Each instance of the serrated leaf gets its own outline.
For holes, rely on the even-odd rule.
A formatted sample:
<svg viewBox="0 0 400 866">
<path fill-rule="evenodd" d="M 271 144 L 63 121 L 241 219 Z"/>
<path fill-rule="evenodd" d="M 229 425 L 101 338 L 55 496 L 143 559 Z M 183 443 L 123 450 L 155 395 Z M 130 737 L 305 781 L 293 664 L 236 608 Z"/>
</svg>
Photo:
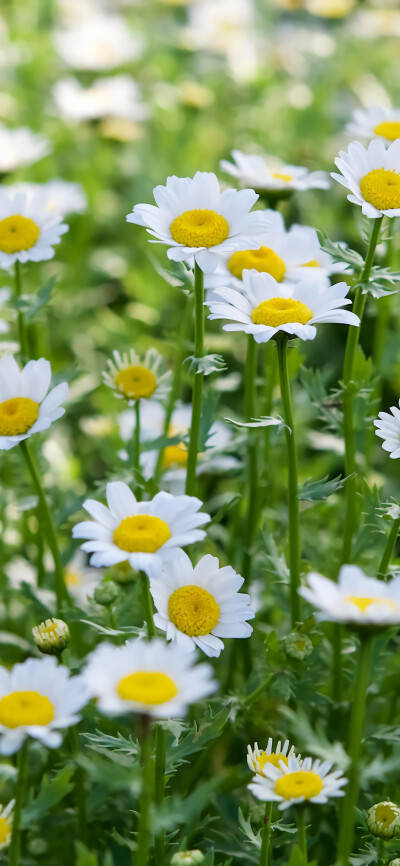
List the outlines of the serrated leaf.
<svg viewBox="0 0 400 866">
<path fill-rule="evenodd" d="M 76 768 L 71 764 L 68 764 L 51 778 L 47 775 L 43 776 L 42 783 L 38 794 L 36 798 L 31 798 L 23 810 L 22 819 L 22 827 L 26 829 L 46 815 L 47 816 L 52 807 L 59 803 L 68 794 L 73 790 L 74 786 L 72 779 Z"/>
<path fill-rule="evenodd" d="M 334 242 L 327 237 L 321 230 L 317 230 L 321 248 L 324 251 L 328 253 L 333 257 L 335 261 L 341 261 L 345 262 L 357 270 L 361 270 L 364 264 L 364 261 L 360 253 L 347 247 L 343 242 Z"/>
<path fill-rule="evenodd" d="M 186 357 L 182 364 L 189 364 L 188 371 L 193 374 L 203 373 L 204 377 L 216 372 L 220 372 L 227 369 L 227 366 L 222 356 L 217 354 L 210 354 L 197 359 L 194 355 Z"/>
<path fill-rule="evenodd" d="M 343 487 L 346 479 L 338 476 L 329 480 L 329 476 L 324 476 L 323 478 L 315 482 L 310 479 L 307 479 L 299 490 L 298 496 L 301 501 L 321 501 L 326 499 L 335 492 Z"/>
<path fill-rule="evenodd" d="M 261 416 L 257 419 L 253 419 L 249 422 L 242 422 L 226 417 L 223 419 L 227 422 L 238 428 L 256 428 L 274 426 L 279 426 L 279 432 L 287 426 L 281 417 L 275 418 L 268 416 Z"/>
<path fill-rule="evenodd" d="M 156 272 L 170 285 L 174 287 L 183 287 L 189 290 L 193 290 L 193 272 L 189 269 L 181 262 L 177 262 L 169 261 L 169 267 L 165 269 L 155 257 L 149 255 L 149 258 Z"/>
<path fill-rule="evenodd" d="M 230 706 L 223 708 L 213 716 L 210 708 L 207 709 L 207 714 L 200 724 L 194 723 L 189 733 L 178 742 L 167 743 L 167 756 L 166 761 L 167 773 L 172 772 L 182 763 L 186 763 L 188 758 L 192 755 L 203 749 L 206 744 L 220 735 L 228 719 L 230 711 Z"/>
</svg>

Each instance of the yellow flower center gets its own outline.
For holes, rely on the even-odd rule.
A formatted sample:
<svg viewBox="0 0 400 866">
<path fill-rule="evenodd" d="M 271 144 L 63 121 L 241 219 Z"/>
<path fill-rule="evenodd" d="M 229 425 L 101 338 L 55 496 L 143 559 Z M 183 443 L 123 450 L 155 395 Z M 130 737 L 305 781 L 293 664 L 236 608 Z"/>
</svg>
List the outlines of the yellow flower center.
<svg viewBox="0 0 400 866">
<path fill-rule="evenodd" d="M 393 807 L 390 803 L 381 803 L 376 806 L 374 816 L 376 823 L 381 824 L 385 826 L 391 825 L 393 821 L 397 819 L 399 815 L 398 809 Z"/>
<path fill-rule="evenodd" d="M 0 435 L 4 436 L 11 435 L 19 435 L 24 434 L 29 431 L 38 418 L 39 412 L 39 404 L 29 398 L 20 397 L 16 397 L 0 403 Z"/>
<path fill-rule="evenodd" d="M 34 246 L 38 239 L 41 231 L 32 219 L 19 215 L 13 215 L 0 220 L 0 251 L 10 254 L 30 249 Z"/>
<path fill-rule="evenodd" d="M 42 695 L 36 691 L 15 691 L 3 697 L 0 701 L 0 724 L 6 727 L 14 729 L 20 726 L 32 726 L 36 725 L 43 726 L 48 725 L 54 718 L 54 709 L 53 705 L 47 697 Z"/>
<path fill-rule="evenodd" d="M 136 399 L 151 397 L 155 391 L 157 383 L 154 374 L 147 368 L 140 366 L 130 366 L 119 371 L 115 379 L 116 386 L 123 392 L 126 397 Z"/>
<path fill-rule="evenodd" d="M 222 243 L 229 236 L 229 225 L 226 219 L 215 211 L 203 209 L 196 209 L 191 211 L 186 211 L 175 219 L 170 226 L 170 230 L 172 237 L 177 243 L 190 247 L 212 247 Z"/>
<path fill-rule="evenodd" d="M 163 468 L 166 469 L 173 465 L 183 466 L 187 466 L 188 453 L 187 449 L 184 443 L 180 443 L 172 446 L 168 446 L 164 449 L 163 460 Z"/>
<path fill-rule="evenodd" d="M 174 681 L 163 672 L 143 671 L 138 671 L 122 678 L 118 684 L 117 691 L 120 697 L 124 700 L 133 701 L 144 704 L 153 705 L 163 704 L 169 701 L 178 694 L 178 689 Z"/>
<path fill-rule="evenodd" d="M 64 576 L 65 583 L 69 586 L 76 586 L 82 584 L 82 574 L 75 572 L 71 570 L 67 569 Z"/>
<path fill-rule="evenodd" d="M 57 623 L 53 620 L 47 620 L 48 625 L 40 625 L 39 628 L 40 636 L 54 637 L 58 637 L 58 633 L 57 629 L 58 629 Z"/>
<path fill-rule="evenodd" d="M 230 258 L 228 264 L 228 268 L 235 277 L 242 279 L 243 270 L 248 269 L 255 269 L 259 272 L 263 272 L 268 273 L 274 277 L 276 281 L 281 282 L 285 276 L 286 268 L 283 259 L 276 254 L 273 249 L 263 246 L 258 249 L 235 252 Z"/>
<path fill-rule="evenodd" d="M 277 780 L 275 787 L 275 793 L 285 799 L 296 799 L 301 797 L 308 800 L 318 795 L 324 787 L 320 776 L 312 771 L 294 771 L 296 772 L 286 774 Z"/>
<path fill-rule="evenodd" d="M 346 596 L 346 600 L 352 603 L 357 606 L 362 613 L 366 611 L 370 605 L 375 604 L 383 605 L 392 611 L 397 609 L 397 605 L 392 600 L 380 597 L 366 597 L 350 596 Z"/>
<path fill-rule="evenodd" d="M 254 324 L 260 325 L 264 325 L 275 328 L 287 323 L 300 323 L 304 325 L 312 318 L 313 314 L 311 310 L 304 304 L 298 300 L 277 297 L 261 302 L 258 306 L 254 308 L 251 314 L 251 318 Z"/>
<path fill-rule="evenodd" d="M 383 121 L 377 125 L 374 129 L 374 133 L 387 139 L 393 141 L 400 137 L 400 121 Z"/>
<path fill-rule="evenodd" d="M 400 207 L 400 174 L 395 171 L 381 168 L 372 170 L 360 180 L 360 190 L 363 197 L 366 201 L 381 211 L 398 208 Z"/>
<path fill-rule="evenodd" d="M 113 540 L 115 545 L 121 549 L 131 553 L 143 552 L 144 553 L 154 553 L 168 541 L 171 537 L 171 532 L 166 522 L 156 516 L 146 515 L 135 515 L 124 518 L 114 531 Z"/>
<path fill-rule="evenodd" d="M 279 769 L 281 764 L 279 763 L 283 761 L 286 766 L 288 766 L 288 758 L 281 753 L 275 753 L 267 754 L 263 750 L 260 755 L 258 755 L 256 759 L 258 763 L 260 770 L 261 775 L 265 764 L 271 764 Z"/>
<path fill-rule="evenodd" d="M 273 172 L 272 175 L 273 178 L 281 180 L 285 182 L 289 182 L 293 180 L 293 176 L 286 174 L 278 172 Z"/>
<path fill-rule="evenodd" d="M 314 260 L 310 260 L 309 262 L 303 264 L 302 267 L 319 267 L 319 263 L 315 258 Z"/>
<path fill-rule="evenodd" d="M 3 817 L 0 817 L 0 845 L 3 845 L 7 840 L 10 833 L 12 829 L 12 825 L 8 823 L 7 819 Z"/>
<path fill-rule="evenodd" d="M 168 609 L 169 618 L 181 632 L 192 637 L 209 634 L 218 622 L 220 614 L 220 608 L 212 594 L 200 587 L 193 585 L 187 585 L 174 591 L 169 598 Z"/>
</svg>

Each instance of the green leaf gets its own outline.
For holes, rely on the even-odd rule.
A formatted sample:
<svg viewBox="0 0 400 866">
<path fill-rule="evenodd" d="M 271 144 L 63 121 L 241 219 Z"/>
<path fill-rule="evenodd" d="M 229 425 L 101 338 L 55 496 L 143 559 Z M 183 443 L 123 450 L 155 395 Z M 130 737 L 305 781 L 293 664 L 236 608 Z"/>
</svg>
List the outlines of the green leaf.
<svg viewBox="0 0 400 866">
<path fill-rule="evenodd" d="M 358 252 L 349 248 L 342 242 L 334 242 L 328 238 L 326 234 L 319 230 L 317 230 L 320 243 L 322 249 L 333 257 L 335 261 L 343 261 L 347 263 L 357 270 L 361 270 L 364 264 L 364 259 Z"/>
<path fill-rule="evenodd" d="M 335 492 L 343 487 L 346 479 L 339 476 L 331 479 L 327 476 L 325 476 L 318 481 L 313 482 L 311 479 L 307 479 L 299 490 L 299 499 L 313 502 L 314 501 L 318 501 L 325 500 Z"/>
<path fill-rule="evenodd" d="M 36 798 L 31 798 L 24 809 L 22 817 L 22 827 L 26 829 L 39 820 L 48 814 L 52 807 L 59 803 L 68 794 L 73 790 L 74 786 L 72 779 L 76 768 L 71 764 L 68 764 L 50 779 L 48 775 L 43 776 L 42 784 L 39 792 Z"/>
<path fill-rule="evenodd" d="M 195 722 L 190 731 L 183 739 L 178 742 L 167 743 L 167 756 L 166 761 L 167 773 L 174 772 L 179 765 L 183 763 L 187 763 L 187 759 L 192 755 L 203 749 L 206 744 L 212 740 L 220 736 L 229 716 L 230 710 L 230 706 L 223 708 L 213 716 L 211 708 L 207 708 L 206 716 L 199 726 Z"/>
<path fill-rule="evenodd" d="M 75 866 L 99 866 L 99 862 L 95 854 L 89 851 L 89 850 L 82 842 L 76 841 L 76 849 L 77 857 L 75 862 Z"/>
<path fill-rule="evenodd" d="M 183 362 L 183 364 L 189 363 L 189 373 L 194 374 L 203 373 L 204 377 L 216 372 L 220 372 L 227 369 L 227 366 L 222 356 L 217 354 L 212 354 L 197 358 L 193 355 L 187 357 Z"/>
<path fill-rule="evenodd" d="M 274 418 L 269 416 L 262 416 L 257 419 L 253 419 L 249 422 L 240 422 L 235 420 L 227 417 L 223 419 L 238 428 L 255 428 L 273 426 L 279 426 L 279 432 L 286 426 L 282 418 L 278 416 L 278 418 Z"/>
</svg>

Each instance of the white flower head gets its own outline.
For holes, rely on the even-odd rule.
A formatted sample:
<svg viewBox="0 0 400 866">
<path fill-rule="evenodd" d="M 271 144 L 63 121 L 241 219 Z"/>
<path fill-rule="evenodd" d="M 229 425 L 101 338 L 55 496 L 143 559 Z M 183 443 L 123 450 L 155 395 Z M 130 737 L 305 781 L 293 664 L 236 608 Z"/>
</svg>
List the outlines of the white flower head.
<svg viewBox="0 0 400 866">
<path fill-rule="evenodd" d="M 371 106 L 365 109 L 356 109 L 353 114 L 353 118 L 346 128 L 349 134 L 357 139 L 364 138 L 371 140 L 377 138 L 388 144 L 400 137 L 400 109 L 396 109 L 376 106 Z"/>
<path fill-rule="evenodd" d="M 248 787 L 252 794 L 259 800 L 278 803 L 278 809 L 282 811 L 293 805 L 300 805 L 304 803 L 323 804 L 327 803 L 330 798 L 344 796 L 343 786 L 347 783 L 347 779 L 341 775 L 341 770 L 331 772 L 332 764 L 327 761 L 313 760 L 309 756 L 302 761 L 294 756 L 289 756 L 287 764 L 281 759 L 278 767 L 270 763 L 264 765 L 263 775 L 256 775 Z"/>
<path fill-rule="evenodd" d="M 48 429 L 52 423 L 62 417 L 65 411 L 61 404 L 68 398 L 68 383 L 61 383 L 49 391 L 51 379 L 51 369 L 50 362 L 42 358 L 38 360 L 30 360 L 21 371 L 13 355 L 4 355 L 0 360 L 0 450 L 9 450 L 23 440 L 28 438 L 35 433 Z"/>
<path fill-rule="evenodd" d="M 140 204 L 135 206 L 132 213 L 127 215 L 127 221 L 146 227 L 148 232 L 157 240 L 151 242 L 161 242 L 169 247 L 167 254 L 170 259 L 177 261 L 185 261 L 193 267 L 194 259 L 203 271 L 213 270 L 216 265 L 215 254 L 222 254 L 246 247 L 259 247 L 256 237 L 265 226 L 265 218 L 258 212 L 249 213 L 259 196 L 251 189 L 240 190 L 226 189 L 221 193 L 218 179 L 214 173 L 197 172 L 193 178 L 168 177 L 166 186 L 158 186 L 152 191 L 157 205 Z"/>
<path fill-rule="evenodd" d="M 160 578 L 151 581 L 150 588 L 156 609 L 154 620 L 156 626 L 166 632 L 166 639 L 175 642 L 183 652 L 192 652 L 197 647 L 210 657 L 218 657 L 225 646 L 220 638 L 248 638 L 253 630 L 247 621 L 256 615 L 250 605 L 250 595 L 239 592 L 245 580 L 229 566 L 220 567 L 218 558 L 207 554 L 193 567 L 189 558 L 185 553 L 177 559 L 166 565 Z"/>
<path fill-rule="evenodd" d="M 218 299 L 209 303 L 210 319 L 225 319 L 229 322 L 222 327 L 227 331 L 242 331 L 247 334 L 252 334 L 256 342 L 261 343 L 268 341 L 281 331 L 291 336 L 306 340 L 314 339 L 316 335 L 316 325 L 324 323 L 338 323 L 359 326 L 359 319 L 354 313 L 341 309 L 352 302 L 346 297 L 350 287 L 343 282 L 327 287 L 306 279 L 292 286 L 282 285 L 268 274 L 252 270 L 242 272 L 243 288 L 242 292 L 227 288 L 217 288 Z"/>
<path fill-rule="evenodd" d="M 24 193 L 30 200 L 38 194 L 45 196 L 47 201 L 47 210 L 63 218 L 68 214 L 73 213 L 83 213 L 87 207 L 87 201 L 86 196 L 82 187 L 79 183 L 66 181 L 59 179 L 54 179 L 43 184 L 26 182 L 17 183 L 12 186 L 12 190 L 16 193 Z"/>
<path fill-rule="evenodd" d="M 75 26 L 54 33 L 54 43 L 59 54 L 70 67 L 81 70 L 104 71 L 109 70 L 135 59 L 141 54 L 143 45 L 142 40 L 130 31 L 124 19 L 117 15 L 103 15 L 99 14 L 85 18 Z"/>
<path fill-rule="evenodd" d="M 96 698 L 98 707 L 104 714 L 112 716 L 128 713 L 141 713 L 157 718 L 172 718 L 184 715 L 189 705 L 205 698 L 216 690 L 217 685 L 212 678 L 212 668 L 207 664 L 194 665 L 192 657 L 181 652 L 176 646 L 166 645 L 164 640 L 156 639 L 146 641 L 136 638 L 127 641 L 124 646 L 116 646 L 106 643 L 101 644 L 90 654 L 83 675 L 89 693 Z"/>
<path fill-rule="evenodd" d="M 392 406 L 389 413 L 381 411 L 378 415 L 378 419 L 374 420 L 375 432 L 378 437 L 384 440 L 381 447 L 390 454 L 390 458 L 395 459 L 400 458 L 400 410 L 397 406 Z M 400 408 L 400 399 L 399 406 Z"/>
<path fill-rule="evenodd" d="M 283 218 L 279 212 L 267 210 L 263 212 L 265 219 L 265 232 L 259 236 L 259 247 L 255 249 L 243 249 L 219 257 L 217 267 L 214 272 L 205 275 L 204 285 L 208 291 L 206 297 L 207 302 L 217 299 L 218 287 L 229 286 L 243 292 L 243 272 L 248 269 L 269 274 L 281 285 L 294 284 L 306 278 L 313 281 L 317 280 L 328 286 L 330 273 L 344 271 L 348 267 L 346 263 L 334 263 L 332 257 L 321 249 L 316 230 L 311 227 L 296 225 L 286 230 Z"/>
<path fill-rule="evenodd" d="M 78 550 L 66 567 L 64 571 L 64 579 L 68 592 L 78 607 L 85 609 L 89 606 L 88 603 L 93 596 L 94 591 L 104 577 L 103 572 L 99 569 L 88 567 L 86 563 L 87 558 L 81 550 Z"/>
<path fill-rule="evenodd" d="M 153 348 L 149 348 L 142 360 L 133 348 L 128 352 L 120 353 L 116 349 L 113 353 L 113 360 L 108 360 L 108 369 L 103 372 L 103 379 L 106 385 L 115 390 L 115 397 L 127 400 L 129 405 L 133 405 L 138 400 L 147 400 L 151 398 L 163 401 L 170 391 L 172 372 L 163 370 L 163 357 Z"/>
<path fill-rule="evenodd" d="M 336 622 L 342 622 L 350 625 L 365 627 L 371 626 L 382 627 L 400 624 L 400 577 L 396 577 L 387 582 L 366 576 L 358 566 L 352 565 L 345 565 L 340 569 L 338 583 L 317 573 L 310 573 L 307 577 L 307 585 L 299 589 L 300 594 L 319 610 L 319 618 Z"/>
<path fill-rule="evenodd" d="M 53 99 L 62 118 L 68 122 L 75 123 L 98 120 L 113 117 L 120 118 L 137 123 L 146 120 L 150 114 L 147 105 L 142 101 L 140 87 L 130 75 L 118 75 L 106 78 L 98 78 L 89 88 L 84 88 L 77 79 L 70 77 L 58 81 L 53 88 Z"/>
<path fill-rule="evenodd" d="M 4 305 L 9 299 L 11 294 L 11 290 L 7 287 L 2 287 L 0 290 L 0 308 L 4 306 Z M 8 323 L 0 319 L 0 334 L 8 333 L 9 328 Z"/>
<path fill-rule="evenodd" d="M 35 134 L 29 128 L 8 129 L 0 124 L 0 174 L 5 174 L 14 171 L 23 166 L 31 165 L 40 160 L 50 152 L 50 147 L 48 142 L 43 136 Z"/>
<path fill-rule="evenodd" d="M 8 846 L 11 840 L 13 820 L 14 815 L 13 812 L 15 804 L 15 800 L 11 800 L 6 807 L 0 806 L 0 850 Z"/>
<path fill-rule="evenodd" d="M 0 268 L 8 269 L 17 261 L 24 263 L 30 261 L 37 262 L 54 258 L 54 245 L 60 242 L 62 235 L 68 231 L 68 226 L 62 223 L 60 217 L 49 209 L 47 195 L 39 192 L 34 198 L 21 193 L 14 194 L 12 188 L 9 192 L 4 186 L 0 193 Z"/>
<path fill-rule="evenodd" d="M 198 528 L 210 520 L 209 515 L 199 511 L 202 504 L 200 500 L 194 497 L 184 495 L 175 497 L 165 492 L 158 493 L 152 500 L 139 502 L 126 484 L 122 482 L 109 482 L 106 487 L 107 507 L 94 500 L 86 500 L 83 506 L 94 519 L 77 524 L 73 531 L 73 538 L 89 539 L 82 546 L 82 550 L 92 554 L 90 562 L 95 567 L 111 566 L 127 560 L 133 569 L 147 573 L 150 578 L 159 577 L 166 562 L 180 555 L 184 546 L 202 540 L 205 536 L 205 531 Z"/>
<path fill-rule="evenodd" d="M 361 206 L 362 212 L 366 217 L 375 219 L 385 215 L 389 217 L 395 217 L 400 215 L 400 140 L 396 139 L 387 149 L 382 140 L 372 140 L 366 149 L 359 141 L 352 142 L 349 146 L 347 152 L 342 150 L 334 162 L 342 174 L 332 173 L 332 177 L 348 189 L 350 193 L 347 197 L 350 202 Z"/>
<path fill-rule="evenodd" d="M 290 192 L 296 190 L 303 191 L 313 188 L 328 189 L 330 185 L 328 173 L 321 171 L 309 172 L 308 168 L 283 164 L 272 157 L 256 155 L 249 155 L 237 150 L 232 150 L 233 163 L 223 159 L 220 164 L 221 170 L 238 179 L 241 184 L 253 186 L 258 191 L 275 193 Z"/>
<path fill-rule="evenodd" d="M 61 745 L 62 739 L 59 729 L 67 728 L 79 721 L 79 712 L 89 699 L 81 676 L 71 677 L 68 668 L 59 664 L 54 656 L 47 656 L 40 660 L 28 659 L 21 664 L 16 664 L 10 672 L 3 667 L 0 668 L 0 754 L 5 755 L 13 754 L 20 748 L 27 736 L 37 739 L 49 748 L 57 748 Z"/>
<path fill-rule="evenodd" d="M 289 758 L 295 755 L 295 747 L 290 745 L 289 739 L 283 742 L 278 741 L 274 747 L 273 739 L 269 737 L 266 749 L 260 749 L 257 742 L 252 747 L 248 744 L 247 751 L 247 763 L 251 771 L 260 776 L 264 776 L 264 767 L 270 765 L 279 768 L 282 761 L 288 767 Z M 300 756 L 296 757 L 300 760 Z"/>
</svg>

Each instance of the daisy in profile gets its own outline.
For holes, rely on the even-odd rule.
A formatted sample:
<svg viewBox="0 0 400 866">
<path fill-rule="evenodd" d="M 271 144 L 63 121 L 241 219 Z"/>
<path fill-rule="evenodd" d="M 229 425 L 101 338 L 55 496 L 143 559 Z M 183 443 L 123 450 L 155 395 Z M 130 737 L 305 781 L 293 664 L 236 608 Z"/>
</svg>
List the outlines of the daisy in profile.
<svg viewBox="0 0 400 866">
<path fill-rule="evenodd" d="M 118 15 L 103 15 L 98 13 L 85 18 L 79 23 L 64 30 L 55 31 L 54 40 L 56 49 L 61 57 L 70 67 L 81 70 L 103 71 L 110 70 L 135 59 L 141 54 L 143 46 L 141 39 L 130 31 L 124 19 Z"/>
<path fill-rule="evenodd" d="M 51 379 L 51 363 L 43 358 L 29 361 L 21 371 L 13 355 L 4 355 L 0 360 L 0 450 L 9 450 L 23 440 L 50 427 L 52 423 L 62 417 L 65 411 L 61 404 L 68 398 L 68 385 L 64 382 L 49 391 Z"/>
<path fill-rule="evenodd" d="M 82 545 L 82 550 L 92 554 L 90 562 L 95 567 L 116 565 L 127 560 L 134 570 L 143 571 L 151 578 L 160 576 L 166 561 L 170 561 L 181 554 L 181 549 L 189 544 L 202 540 L 205 536 L 205 531 L 198 528 L 211 520 L 209 515 L 199 511 L 202 504 L 200 500 L 194 497 L 184 495 L 175 497 L 165 492 L 160 492 L 150 501 L 138 502 L 129 487 L 124 482 L 109 482 L 106 487 L 107 507 L 96 501 L 89 499 L 84 502 L 83 507 L 95 519 L 77 524 L 73 530 L 73 538 L 89 539 Z"/>
<path fill-rule="evenodd" d="M 341 151 L 335 163 L 341 174 L 332 173 L 332 177 L 348 189 L 350 193 L 347 197 L 350 202 L 361 206 L 363 214 L 369 218 L 376 219 L 382 216 L 395 217 L 400 215 L 400 140 L 394 140 L 387 149 L 382 139 L 371 141 L 366 149 L 358 140 L 349 144 L 348 151 Z"/>
<path fill-rule="evenodd" d="M 338 583 L 317 573 L 310 573 L 307 577 L 307 585 L 299 589 L 300 594 L 318 610 L 320 619 L 349 624 L 355 626 L 373 626 L 382 627 L 400 624 L 400 577 L 396 577 L 387 582 L 366 576 L 360 568 L 354 565 L 345 565 L 340 569 Z"/>
<path fill-rule="evenodd" d="M 328 173 L 321 171 L 309 172 L 308 168 L 283 164 L 273 157 L 256 155 L 249 155 L 237 150 L 232 151 L 233 163 L 223 159 L 220 164 L 221 169 L 238 180 L 241 185 L 249 185 L 260 192 L 285 193 L 290 193 L 296 190 L 302 191 L 314 188 L 328 189 L 330 185 Z"/>
<path fill-rule="evenodd" d="M 150 589 L 157 612 L 154 616 L 154 622 L 156 626 L 166 632 L 167 639 L 176 642 L 177 646 L 185 652 L 193 652 L 198 646 L 208 657 L 218 657 L 224 648 L 222 638 L 245 638 L 250 636 L 253 630 L 247 621 L 256 615 L 250 605 L 250 595 L 239 592 L 245 580 L 229 566 L 220 567 L 218 559 L 210 555 L 206 555 L 193 567 L 188 556 L 184 554 L 164 567 L 161 577 L 150 582 Z"/>
<path fill-rule="evenodd" d="M 99 120 L 105 118 L 118 118 L 137 123 L 144 121 L 149 117 L 149 110 L 147 105 L 143 102 L 140 87 L 130 75 L 117 75 L 112 77 L 96 79 L 92 85 L 85 89 L 76 78 L 70 77 L 58 81 L 55 85 L 52 92 L 54 101 L 61 116 L 67 122 L 76 123 Z"/>
<path fill-rule="evenodd" d="M 69 594 L 77 605 L 79 607 L 84 609 L 88 607 L 88 602 L 92 599 L 94 591 L 101 581 L 104 575 L 101 570 L 94 568 L 88 567 L 86 563 L 86 557 L 81 550 L 78 550 L 66 567 L 64 573 L 64 579 Z"/>
<path fill-rule="evenodd" d="M 133 405 L 138 400 L 151 398 L 163 401 L 168 394 L 171 382 L 171 371 L 163 371 L 164 359 L 154 348 L 150 348 L 142 360 L 133 348 L 121 354 L 116 349 L 113 353 L 113 360 L 108 360 L 108 369 L 102 373 L 105 384 L 115 390 L 115 397 L 127 400 L 129 405 Z"/>
<path fill-rule="evenodd" d="M 58 748 L 63 740 L 59 730 L 72 726 L 79 720 L 79 712 L 89 700 L 82 676 L 71 677 L 68 669 L 58 663 L 55 657 L 47 656 L 39 660 L 30 658 L 21 664 L 16 664 L 10 672 L 5 667 L 0 667 L 0 755 L 11 755 L 19 749 L 27 736 L 38 740 L 49 748 Z"/>
<path fill-rule="evenodd" d="M 169 246 L 167 254 L 170 259 L 177 261 L 185 261 L 192 267 L 195 260 L 203 271 L 213 270 L 216 264 L 215 254 L 223 254 L 247 247 L 259 247 L 258 243 L 254 236 L 259 234 L 265 227 L 265 219 L 260 211 L 249 213 L 259 196 L 251 189 L 236 190 L 228 189 L 221 193 L 218 179 L 214 173 L 197 172 L 193 178 L 180 178 L 173 176 L 168 178 L 165 186 L 158 186 L 152 191 L 157 205 L 139 204 L 134 207 L 132 213 L 127 215 L 128 222 L 146 227 L 147 231 L 159 242 Z"/>
<path fill-rule="evenodd" d="M 283 285 L 293 284 L 305 279 L 318 280 L 328 287 L 330 274 L 346 270 L 348 266 L 346 263 L 335 263 L 330 255 L 321 249 L 316 230 L 310 227 L 294 225 L 287 231 L 281 213 L 267 210 L 263 212 L 266 220 L 265 233 L 259 236 L 260 246 L 256 249 L 245 249 L 221 256 L 214 272 L 205 275 L 205 287 L 209 290 L 218 289 L 219 286 L 229 286 L 243 291 L 243 270 L 253 270 L 269 274 L 279 283 Z M 216 296 L 207 291 L 207 301 Z"/>
<path fill-rule="evenodd" d="M 101 644 L 89 656 L 83 675 L 88 691 L 97 701 L 98 708 L 106 715 L 114 716 L 129 713 L 139 713 L 158 718 L 172 718 L 185 715 L 188 706 L 212 694 L 218 686 L 212 678 L 212 668 L 207 664 L 194 665 L 191 657 L 181 652 L 177 647 L 165 644 L 165 640 L 155 639 L 148 642 L 137 638 L 127 641 L 124 646 L 116 646 L 106 643 Z"/>
<path fill-rule="evenodd" d="M 294 746 L 290 746 L 289 740 L 282 742 L 279 740 L 274 748 L 273 739 L 269 737 L 265 751 L 259 748 L 258 743 L 254 743 L 253 748 L 248 744 L 247 753 L 247 763 L 251 771 L 260 776 L 264 776 L 264 767 L 271 765 L 280 769 L 280 761 L 288 767 L 289 758 L 296 755 Z M 300 761 L 300 755 L 296 758 Z"/>
<path fill-rule="evenodd" d="M 14 812 L 15 800 L 11 800 L 6 807 L 0 806 L 0 850 L 8 846 L 11 840 Z"/>
<path fill-rule="evenodd" d="M 62 223 L 61 218 L 49 209 L 47 195 L 42 193 L 30 197 L 22 193 L 13 194 L 12 187 L 10 191 L 3 187 L 0 193 L 0 268 L 8 269 L 17 261 L 24 263 L 30 261 L 37 262 L 54 258 L 54 245 L 60 242 L 62 235 L 68 231 L 68 226 Z"/>
<path fill-rule="evenodd" d="M 48 142 L 43 136 L 33 133 L 30 129 L 26 128 L 8 129 L 0 124 L 0 174 L 7 174 L 21 167 L 31 165 L 40 160 L 50 152 L 50 147 Z"/>
<path fill-rule="evenodd" d="M 375 106 L 372 106 L 366 109 L 355 109 L 352 119 L 346 127 L 348 133 L 357 139 L 362 138 L 370 140 L 377 138 L 383 140 L 384 144 L 389 144 L 400 137 L 400 109 L 387 108 Z"/>
<path fill-rule="evenodd" d="M 227 331 L 242 331 L 247 334 L 252 334 L 256 342 L 263 343 L 268 341 L 281 331 L 304 340 L 314 339 L 317 331 L 316 325 L 333 322 L 358 326 L 359 318 L 353 313 L 342 308 L 352 302 L 346 297 L 350 287 L 343 282 L 328 287 L 305 280 L 292 286 L 284 286 L 276 281 L 271 275 L 252 271 L 243 271 L 243 292 L 228 288 L 217 288 L 218 300 L 209 302 L 210 319 L 224 319 L 229 321 L 222 328 Z"/>
<path fill-rule="evenodd" d="M 396 459 L 400 457 L 400 408 L 392 406 L 389 413 L 381 411 L 378 415 L 378 419 L 374 420 L 375 433 L 379 438 L 383 439 L 382 448 L 389 453 L 391 459 Z"/>
<path fill-rule="evenodd" d="M 248 786 L 252 794 L 258 799 L 265 802 L 278 802 L 278 809 L 282 811 L 293 805 L 302 805 L 303 803 L 324 804 L 331 798 L 345 796 L 342 788 L 346 785 L 348 780 L 342 776 L 340 769 L 331 773 L 332 764 L 327 761 L 313 760 L 309 756 L 302 761 L 292 755 L 285 761 L 280 759 L 278 767 L 271 762 L 264 765 L 263 775 L 257 774 Z"/>
</svg>

